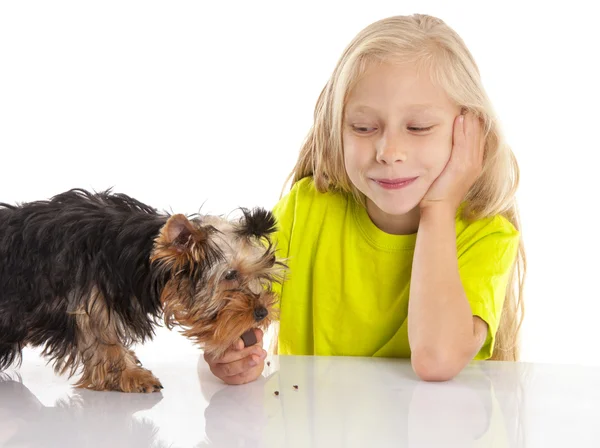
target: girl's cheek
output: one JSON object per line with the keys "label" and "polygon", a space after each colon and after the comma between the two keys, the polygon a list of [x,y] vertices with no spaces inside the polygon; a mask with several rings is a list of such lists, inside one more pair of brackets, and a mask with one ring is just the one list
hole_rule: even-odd
{"label": "girl's cheek", "polygon": [[423,170],[427,178],[433,180],[439,176],[448,162],[450,154],[450,148],[448,148],[445,141],[441,141],[436,144],[425,145],[415,152],[417,165]]}
{"label": "girl's cheek", "polygon": [[425,144],[420,145],[415,152],[416,156],[421,163],[429,167],[435,166],[439,163],[440,159],[444,158],[447,151],[443,142],[435,141],[430,141]]}
{"label": "girl's cheek", "polygon": [[451,153],[452,145],[452,137],[440,136],[433,141],[428,152],[431,156],[431,160],[435,163],[441,163],[445,165],[449,159]]}

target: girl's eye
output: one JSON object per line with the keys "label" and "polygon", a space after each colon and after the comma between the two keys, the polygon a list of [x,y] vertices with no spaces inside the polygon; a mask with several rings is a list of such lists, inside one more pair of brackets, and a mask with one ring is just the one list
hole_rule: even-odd
{"label": "girl's eye", "polygon": [[353,125],[352,128],[355,132],[362,133],[368,133],[373,131],[377,129],[374,127],[355,125]]}
{"label": "girl's eye", "polygon": [[428,126],[430,127],[408,127],[408,130],[414,132],[425,132],[430,130],[434,127],[432,126]]}

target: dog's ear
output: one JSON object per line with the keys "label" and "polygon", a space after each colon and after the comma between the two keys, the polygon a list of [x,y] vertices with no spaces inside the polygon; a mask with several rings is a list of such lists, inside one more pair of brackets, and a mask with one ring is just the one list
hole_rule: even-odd
{"label": "dog's ear", "polygon": [[259,238],[268,237],[277,230],[276,219],[272,213],[260,207],[256,207],[255,209],[249,210],[245,208],[241,208],[243,216],[236,231],[237,235],[241,237],[249,237],[254,236]]}
{"label": "dog's ear", "polygon": [[209,238],[209,232],[205,229],[195,227],[183,214],[177,214],[170,217],[163,228],[162,235],[163,242],[179,252],[189,251],[195,245],[202,244]]}
{"label": "dog's ear", "polygon": [[221,256],[219,249],[211,240],[211,234],[217,231],[211,226],[206,226],[196,225],[188,220],[183,214],[177,214],[168,218],[155,242],[155,245],[152,257],[152,261],[156,261],[160,260],[168,266],[179,267],[192,264],[211,265],[218,260]]}

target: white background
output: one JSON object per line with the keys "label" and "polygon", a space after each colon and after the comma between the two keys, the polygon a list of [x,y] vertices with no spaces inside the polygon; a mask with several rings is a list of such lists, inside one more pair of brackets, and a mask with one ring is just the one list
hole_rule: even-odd
{"label": "white background", "polygon": [[[523,344],[523,361],[599,364],[597,323],[600,297],[598,290],[600,239],[596,218],[600,195],[598,184],[600,100],[597,16],[583,3],[569,2],[562,7],[520,2],[331,2],[287,6],[274,2],[136,2],[119,0],[96,2],[0,2],[0,201],[9,202],[43,199],[75,186],[97,190],[113,187],[159,208],[182,212],[228,213],[239,206],[273,206],[296,157],[301,143],[311,124],[315,101],[345,46],[365,25],[387,16],[419,12],[440,16],[462,36],[478,62],[486,88],[523,171],[519,193],[529,264]],[[137,350],[143,360],[186,352],[194,357],[199,351],[178,334],[160,330],[156,340]]]}

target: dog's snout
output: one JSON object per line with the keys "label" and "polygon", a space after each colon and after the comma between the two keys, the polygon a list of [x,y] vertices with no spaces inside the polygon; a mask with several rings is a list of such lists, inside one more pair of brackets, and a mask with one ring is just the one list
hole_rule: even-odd
{"label": "dog's snout", "polygon": [[257,322],[259,322],[263,320],[268,315],[268,311],[266,308],[262,307],[258,307],[254,309],[254,317]]}

